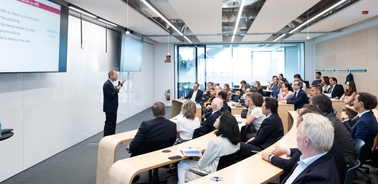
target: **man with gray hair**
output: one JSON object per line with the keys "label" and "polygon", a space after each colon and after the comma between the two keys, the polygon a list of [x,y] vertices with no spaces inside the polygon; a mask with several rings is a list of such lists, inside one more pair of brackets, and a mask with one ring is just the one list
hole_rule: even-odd
{"label": "man with gray hair", "polygon": [[297,129],[297,146],[301,153],[300,160],[297,165],[281,183],[283,184],[288,183],[340,183],[339,180],[338,174],[333,157],[329,152],[333,144],[334,138],[334,128],[327,118],[323,117],[323,116],[311,113],[303,115],[303,120],[300,124]]}
{"label": "man with gray hair", "polygon": [[219,117],[221,113],[220,109],[222,108],[223,104],[223,100],[219,98],[215,98],[212,102],[211,105],[212,111],[211,115],[210,115],[201,123],[201,127],[197,129],[196,130],[194,134],[193,138],[204,135],[214,130],[215,129],[213,125],[218,117]]}

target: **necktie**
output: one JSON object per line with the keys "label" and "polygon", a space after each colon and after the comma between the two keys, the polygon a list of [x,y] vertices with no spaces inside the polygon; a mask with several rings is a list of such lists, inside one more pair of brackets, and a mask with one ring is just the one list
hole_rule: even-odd
{"label": "necktie", "polygon": [[297,97],[297,92],[294,92],[294,99],[298,98]]}

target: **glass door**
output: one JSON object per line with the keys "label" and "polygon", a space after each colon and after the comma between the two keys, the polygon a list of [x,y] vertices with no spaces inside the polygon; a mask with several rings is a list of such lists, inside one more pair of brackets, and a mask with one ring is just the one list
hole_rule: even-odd
{"label": "glass door", "polygon": [[176,61],[177,72],[176,79],[177,83],[176,90],[177,98],[179,98],[187,95],[192,88],[193,84],[197,81],[200,85],[199,89],[204,90],[204,76],[200,76],[197,74],[204,74],[205,68],[205,50],[204,46],[194,46],[179,45],[177,48],[177,54],[176,58],[178,58]]}

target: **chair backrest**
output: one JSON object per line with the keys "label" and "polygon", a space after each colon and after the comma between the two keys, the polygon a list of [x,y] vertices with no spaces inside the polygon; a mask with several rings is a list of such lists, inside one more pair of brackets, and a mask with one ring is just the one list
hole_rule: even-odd
{"label": "chair backrest", "polygon": [[367,155],[368,154],[364,152],[367,152],[363,150],[366,150],[364,149],[363,148],[365,144],[365,142],[364,141],[360,139],[356,139],[355,144],[355,150],[357,154],[357,159],[362,163],[364,163]]}
{"label": "chair backrest", "polygon": [[201,127],[198,128],[196,128],[193,133],[192,139],[196,139],[194,138],[200,137],[200,133],[199,135]]}
{"label": "chair backrest", "polygon": [[237,152],[235,152],[235,153],[227,155],[225,155],[221,157],[220,158],[217,168],[217,172],[218,171],[233,164],[237,162]]}
{"label": "chair backrest", "polygon": [[149,141],[142,141],[142,142],[136,150],[137,151],[135,151],[131,153],[131,157],[154,151],[168,147],[174,145],[172,144],[170,139],[167,140]]}
{"label": "chair backrest", "polygon": [[357,170],[361,163],[358,159],[355,162],[355,166],[352,167],[348,169],[344,182],[344,184],[353,184],[353,180],[356,174]]}

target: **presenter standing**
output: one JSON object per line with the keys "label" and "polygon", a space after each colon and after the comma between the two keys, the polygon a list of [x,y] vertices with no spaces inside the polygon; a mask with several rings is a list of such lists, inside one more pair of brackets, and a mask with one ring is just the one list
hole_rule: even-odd
{"label": "presenter standing", "polygon": [[105,112],[106,118],[104,128],[104,136],[115,134],[117,116],[118,102],[118,95],[119,91],[122,87],[126,80],[122,76],[122,81],[118,81],[118,85],[113,83],[118,79],[118,75],[116,71],[113,70],[108,73],[108,77],[109,79],[104,83],[103,88],[103,111]]}

